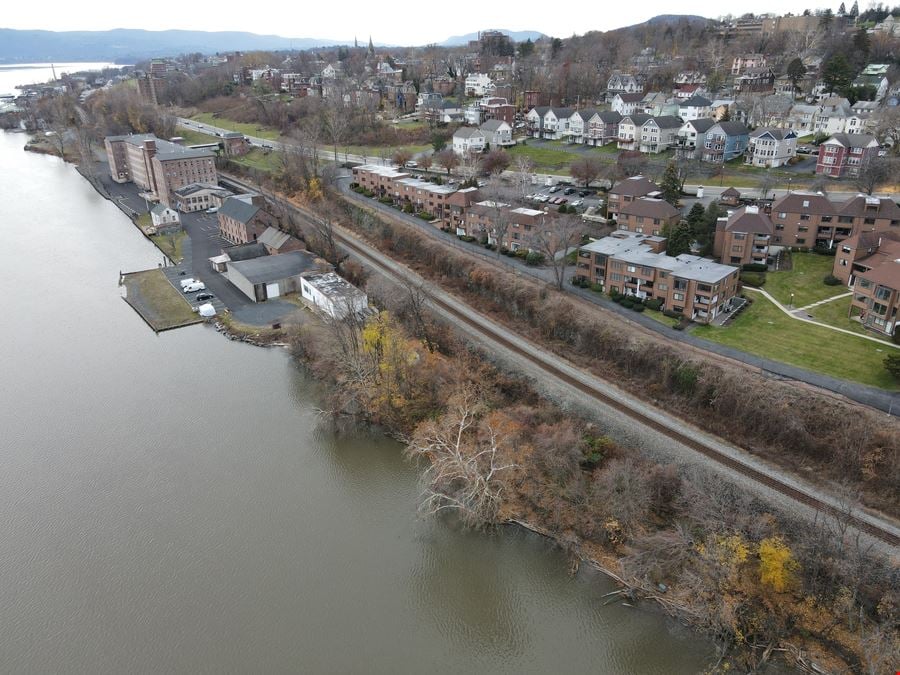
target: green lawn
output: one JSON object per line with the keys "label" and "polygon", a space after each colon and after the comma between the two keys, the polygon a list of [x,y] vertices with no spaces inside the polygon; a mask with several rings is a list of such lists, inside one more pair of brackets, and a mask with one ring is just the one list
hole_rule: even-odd
{"label": "green lawn", "polygon": [[847,289],[841,285],[835,286],[826,286],[823,281],[824,277],[832,272],[834,258],[813,253],[792,252],[791,256],[793,269],[789,271],[768,272],[764,289],[785,306],[791,305],[791,296],[793,292],[793,307],[798,308],[814,302],[845,293]]}
{"label": "green lawn", "polygon": [[240,165],[266,173],[270,173],[278,170],[282,167],[280,153],[273,151],[269,151],[258,148],[254,148],[248,153],[242,156],[230,157],[230,161]]}
{"label": "green lawn", "polygon": [[177,263],[183,259],[183,246],[186,234],[183,230],[176,233],[170,234],[162,234],[150,236],[153,243],[171,260]]}
{"label": "green lawn", "polygon": [[851,300],[851,296],[847,296],[819,306],[812,308],[808,311],[815,319],[829,325],[848,330],[861,334],[868,334],[874,337],[882,337],[866,330],[858,320],[849,320],[848,315]]}
{"label": "green lawn", "polygon": [[642,314],[660,323],[670,327],[677,325],[679,321],[673,318],[665,316],[661,311],[657,311],[646,308]]}
{"label": "green lawn", "polygon": [[841,333],[790,318],[764,297],[756,295],[752,305],[746,309],[728,327],[699,326],[694,329],[694,335],[744,351],[832,376],[891,390],[897,389],[897,382],[883,367],[884,357],[896,350],[861,338]]}
{"label": "green lawn", "polygon": [[124,282],[127,289],[127,299],[134,303],[155,330],[163,330],[199,322],[199,318],[184,295],[174,288],[160,268],[125,275]]}
{"label": "green lawn", "polygon": [[176,135],[182,137],[186,145],[194,145],[214,143],[218,143],[220,139],[217,137],[203,133],[199,131],[183,127],[178,127]]}
{"label": "green lawn", "polygon": [[278,140],[280,136],[278,131],[269,127],[262,126],[255,124],[238,122],[231,120],[224,116],[218,116],[214,113],[198,113],[191,118],[206,124],[239,132],[245,135],[263,138],[269,140]]}
{"label": "green lawn", "polygon": [[520,156],[526,156],[533,160],[535,171],[550,171],[568,174],[570,165],[577,159],[578,155],[568,151],[554,148],[518,144],[508,149],[509,154],[514,158]]}

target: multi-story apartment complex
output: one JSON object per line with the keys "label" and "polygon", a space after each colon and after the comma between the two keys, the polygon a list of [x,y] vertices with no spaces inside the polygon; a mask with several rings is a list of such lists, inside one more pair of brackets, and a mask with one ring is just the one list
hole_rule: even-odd
{"label": "multi-story apartment complex", "polygon": [[531,248],[534,238],[539,232],[552,229],[556,216],[545,211],[527,208],[509,208],[509,204],[486,200],[472,205],[467,215],[464,231],[457,230],[457,233],[475,237],[486,236],[489,243],[497,244],[514,251],[524,248]]}
{"label": "multi-story apartment complex", "polygon": [[607,196],[608,202],[608,218],[617,219],[621,206],[641,197],[658,197],[661,193],[658,185],[645,177],[638,175],[621,180],[611,188]]}
{"label": "multi-story apartment complex", "polygon": [[779,129],[762,127],[755,130],[750,134],[745,163],[756,166],[769,168],[783,166],[792,158],[796,156],[796,144],[797,134],[792,130]]}
{"label": "multi-story apartment complex", "polygon": [[726,121],[717,123],[706,131],[702,152],[703,161],[719,163],[724,163],[742,155],[748,146],[749,142],[749,131],[743,123],[735,121]]}
{"label": "multi-story apartment complex", "polygon": [[765,264],[768,258],[770,241],[774,233],[774,226],[769,216],[754,206],[747,206],[734,212],[728,217],[718,219],[714,240],[713,253],[723,263],[734,265],[741,265],[754,263]]}
{"label": "multi-story apartment complex", "polygon": [[661,235],[667,226],[677,225],[681,217],[680,211],[663,199],[647,197],[639,197],[621,204],[618,208],[617,217],[617,225],[618,229],[641,234]]}
{"label": "multi-story apartment complex", "polygon": [[855,315],[864,326],[887,335],[893,335],[896,327],[898,310],[900,306],[900,263],[897,259],[891,258],[867,271],[858,273],[855,278],[849,314],[852,319]]}
{"label": "multi-story apartment complex", "polygon": [[142,189],[152,193],[155,198],[165,205],[174,208],[176,200],[175,190],[194,183],[216,184],[218,180],[214,159],[214,153],[208,150],[193,149],[160,139],[150,133],[141,135],[110,136],[104,140],[112,179],[119,183],[133,182]]}
{"label": "multi-story apartment complex", "polygon": [[739,290],[739,269],[695,256],[685,254],[674,257],[664,254],[665,238],[621,231],[579,248],[575,276],[601,286],[606,293],[614,291],[644,299],[661,299],[664,309],[672,310],[701,323],[707,323],[732,306],[733,299]]}
{"label": "multi-story apartment complex", "polygon": [[819,150],[815,173],[827,176],[837,178],[847,175],[853,176],[858,174],[860,166],[864,164],[877,154],[878,148],[878,142],[873,136],[862,134],[854,134],[840,133],[834,135],[819,146]]}
{"label": "multi-story apartment complex", "polygon": [[820,193],[794,192],[778,199],[772,204],[770,217],[774,225],[773,244],[802,248],[832,248],[835,244],[864,231],[900,231],[900,208],[893,200],[859,195],[844,202],[833,202]]}
{"label": "multi-story apartment complex", "polygon": [[884,231],[865,231],[857,234],[841,242],[836,251],[832,274],[849,287],[854,285],[856,275],[867,272],[889,260],[900,259],[900,232]]}

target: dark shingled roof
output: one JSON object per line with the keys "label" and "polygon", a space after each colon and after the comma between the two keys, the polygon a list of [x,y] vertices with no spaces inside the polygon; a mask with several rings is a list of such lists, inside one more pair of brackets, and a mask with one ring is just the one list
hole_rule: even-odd
{"label": "dark shingled roof", "polygon": [[620,181],[609,190],[611,194],[640,197],[660,190],[659,186],[652,181],[642,176],[636,176]]}
{"label": "dark shingled roof", "polygon": [[863,194],[848,200],[838,207],[839,214],[847,216],[873,216],[878,218],[895,220],[900,219],[900,208],[893,200],[885,198],[867,197]]}
{"label": "dark shingled roof", "polygon": [[671,116],[660,116],[652,118],[652,119],[660,129],[671,128],[680,128],[683,124],[682,118]]}
{"label": "dark shingled roof", "polygon": [[262,242],[257,241],[249,243],[240,244],[223,249],[223,253],[227,254],[232,261],[243,261],[269,255],[265,246]]}
{"label": "dark shingled roof", "polygon": [[729,188],[724,190],[721,194],[721,196],[726,197],[740,197],[740,192],[733,187],[729,187]]}
{"label": "dark shingled roof", "polygon": [[603,111],[598,113],[601,120],[606,124],[616,124],[620,122],[622,118],[622,116],[619,112],[615,111]]}
{"label": "dark shingled roof", "polygon": [[260,209],[260,207],[236,197],[229,197],[223,203],[218,214],[224,215],[244,224],[248,223]]}
{"label": "dark shingled roof", "polygon": [[621,205],[619,209],[620,214],[640,216],[662,219],[669,219],[679,214],[679,210],[664,200],[645,197],[641,197],[633,201]]}
{"label": "dark shingled roof", "polygon": [[[836,207],[828,198],[821,194],[801,192],[793,192],[773,202],[772,207],[772,211],[773,215],[780,212],[791,213],[807,213],[815,215],[836,215],[837,211]],[[808,206],[803,206],[804,202],[808,202]]]}
{"label": "dark shingled roof", "polygon": [[740,135],[749,134],[749,131],[743,123],[736,121],[724,121],[717,124],[727,136],[738,136]]}
{"label": "dark shingled roof", "polygon": [[228,263],[229,268],[237,271],[252,284],[269,283],[286,279],[315,268],[316,264],[315,256],[305,251],[294,251],[277,255],[263,256],[248,260]]}
{"label": "dark shingled roof", "polygon": [[774,226],[768,215],[755,209],[748,210],[749,207],[744,207],[736,211],[729,217],[725,227],[726,231],[772,235],[774,232]]}
{"label": "dark shingled roof", "polygon": [[715,120],[708,118],[698,118],[700,119],[690,120],[685,123],[692,125],[691,126],[699,133],[704,133],[716,124]]}
{"label": "dark shingled roof", "polygon": [[644,98],[645,94],[641,92],[633,93],[621,93],[616,94],[623,102],[628,103],[632,103],[641,102]]}
{"label": "dark shingled roof", "polygon": [[678,104],[682,107],[708,107],[712,105],[712,102],[708,99],[699,95],[695,95]]}

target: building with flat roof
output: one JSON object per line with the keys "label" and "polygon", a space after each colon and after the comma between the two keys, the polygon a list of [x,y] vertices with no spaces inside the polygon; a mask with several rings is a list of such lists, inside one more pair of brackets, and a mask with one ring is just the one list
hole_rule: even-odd
{"label": "building with flat roof", "polygon": [[368,300],[367,295],[334,272],[328,272],[321,274],[306,275],[301,277],[301,296],[314,308],[334,318],[340,319],[352,313],[357,314],[365,312],[368,308]]}
{"label": "building with flat roof", "polygon": [[730,310],[734,298],[740,290],[739,269],[696,256],[685,254],[673,257],[665,254],[665,239],[657,236],[619,231],[579,248],[575,276],[601,288],[606,292],[616,292],[637,297],[643,300],[658,299],[662,301],[662,308],[676,312],[700,323],[708,323],[721,313]]}
{"label": "building with flat roof", "polygon": [[301,275],[327,271],[331,266],[307,251],[293,251],[277,255],[264,255],[244,260],[226,262],[225,277],[253,301],[261,302],[293,292],[301,292]]}

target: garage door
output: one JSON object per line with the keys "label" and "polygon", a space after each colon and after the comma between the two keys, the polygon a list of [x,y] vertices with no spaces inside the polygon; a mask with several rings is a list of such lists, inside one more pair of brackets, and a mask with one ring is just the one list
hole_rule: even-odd
{"label": "garage door", "polygon": [[268,299],[279,297],[280,293],[279,291],[279,287],[278,283],[272,283],[266,285],[266,293]]}

